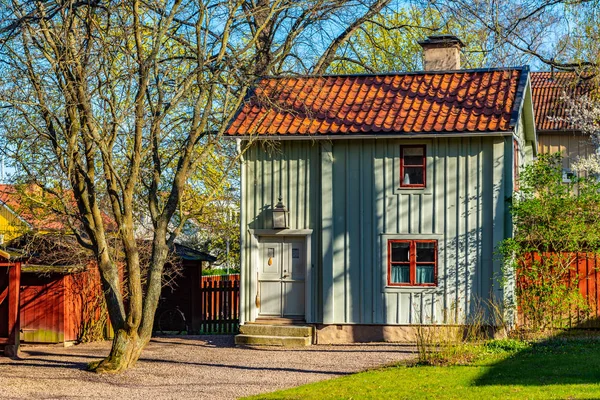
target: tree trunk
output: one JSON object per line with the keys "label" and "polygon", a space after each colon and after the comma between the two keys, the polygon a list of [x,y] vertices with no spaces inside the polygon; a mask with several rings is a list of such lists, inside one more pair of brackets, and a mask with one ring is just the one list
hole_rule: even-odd
{"label": "tree trunk", "polygon": [[149,341],[149,337],[145,339],[138,336],[137,331],[129,332],[123,329],[116,330],[110,354],[104,359],[98,362],[93,362],[89,364],[89,370],[100,373],[119,373],[135,365],[140,356],[142,351]]}

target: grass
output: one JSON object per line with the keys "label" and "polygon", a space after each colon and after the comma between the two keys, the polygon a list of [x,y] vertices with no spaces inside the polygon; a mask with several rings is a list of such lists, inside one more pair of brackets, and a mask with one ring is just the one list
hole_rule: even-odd
{"label": "grass", "polygon": [[256,396],[250,399],[416,399],[561,399],[600,398],[600,341],[596,339],[552,339],[532,344],[511,340],[493,341],[472,347],[471,352],[475,357],[466,357],[471,360],[467,365],[429,366],[417,365],[399,365],[364,372],[326,381],[314,383],[287,390]]}
{"label": "grass", "polygon": [[[202,276],[226,275],[228,274],[226,269],[207,269],[202,271]],[[229,270],[229,274],[237,274],[240,272],[239,269],[235,269],[231,268]]]}

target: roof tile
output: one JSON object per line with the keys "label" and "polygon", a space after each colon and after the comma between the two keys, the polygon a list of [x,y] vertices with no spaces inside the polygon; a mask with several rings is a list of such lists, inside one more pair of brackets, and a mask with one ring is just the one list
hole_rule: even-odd
{"label": "roof tile", "polygon": [[286,134],[317,135],[387,132],[425,133],[510,131],[514,128],[511,116],[513,109],[520,99],[516,99],[519,84],[523,83],[527,68],[512,68],[499,70],[468,70],[453,72],[431,72],[396,74],[286,78],[262,78],[227,130],[228,135],[282,135]]}
{"label": "roof tile", "polygon": [[532,97],[537,130],[559,130],[574,129],[567,121],[553,120],[552,117],[559,118],[567,118],[567,108],[563,98],[565,95],[570,96],[579,96],[596,92],[597,84],[590,77],[580,76],[573,72],[531,72]]}

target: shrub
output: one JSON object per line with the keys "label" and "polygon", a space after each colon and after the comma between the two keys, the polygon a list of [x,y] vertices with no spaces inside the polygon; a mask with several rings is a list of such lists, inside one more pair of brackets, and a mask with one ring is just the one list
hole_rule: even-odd
{"label": "shrub", "polygon": [[597,254],[600,247],[600,184],[594,176],[573,177],[570,182],[563,182],[561,154],[540,155],[537,160],[523,169],[520,176],[520,190],[513,195],[512,212],[515,236],[503,243],[501,250],[508,276],[516,277],[516,288],[517,302],[522,318],[521,324],[531,330],[544,330],[550,328],[564,327],[576,311],[578,319],[587,315],[591,308],[578,289],[579,278],[573,269],[576,254],[582,252]]}

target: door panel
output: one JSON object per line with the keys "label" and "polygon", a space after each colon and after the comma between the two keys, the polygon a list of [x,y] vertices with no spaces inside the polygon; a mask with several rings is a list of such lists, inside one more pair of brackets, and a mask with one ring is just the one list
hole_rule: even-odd
{"label": "door panel", "polygon": [[305,259],[304,243],[303,241],[295,240],[290,240],[289,242],[284,244],[289,255],[288,262],[288,271],[291,276],[291,279],[295,280],[304,281],[305,277],[305,271],[306,267],[304,257]]}
{"label": "door panel", "polygon": [[282,304],[282,289],[281,285],[282,261],[282,242],[280,238],[262,238],[260,248],[260,267],[258,275],[259,295],[260,301],[259,314],[267,316],[281,316]]}
{"label": "door panel", "polygon": [[259,311],[259,316],[269,316],[295,318],[304,317],[305,313],[305,284],[304,284],[306,269],[304,238],[278,237],[263,237],[260,241],[259,251],[260,257],[260,263],[258,273],[258,286],[260,302]]}
{"label": "door panel", "polygon": [[305,315],[304,298],[305,297],[304,290],[305,289],[304,282],[290,281],[287,282],[283,282],[284,292],[284,304],[283,317],[297,317]]}
{"label": "door panel", "polygon": [[260,315],[269,316],[281,316],[281,311],[282,307],[281,303],[282,299],[281,290],[281,285],[280,281],[259,281],[260,289]]}

